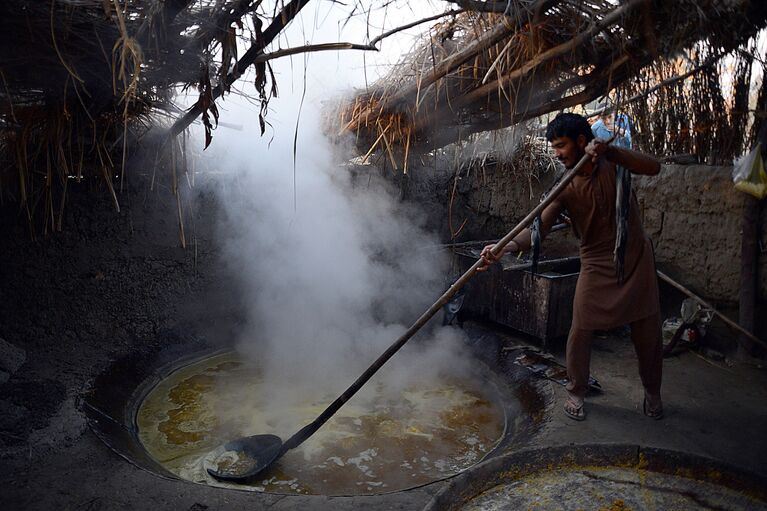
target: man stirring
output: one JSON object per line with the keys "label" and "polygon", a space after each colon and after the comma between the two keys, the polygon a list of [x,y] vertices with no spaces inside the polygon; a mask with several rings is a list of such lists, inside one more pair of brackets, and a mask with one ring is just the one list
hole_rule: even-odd
{"label": "man stirring", "polygon": [[[564,410],[568,417],[577,420],[585,420],[584,401],[588,386],[591,346],[594,330],[606,330],[629,324],[631,328],[631,336],[639,362],[639,372],[644,388],[643,414],[654,419],[662,419],[663,411],[660,391],[662,375],[662,341],[658,291],[652,244],[642,227],[636,198],[632,193],[628,203],[625,252],[616,270],[616,164],[636,174],[655,175],[660,171],[660,164],[653,158],[629,149],[616,147],[601,139],[595,139],[586,118],[576,114],[562,113],[549,123],[546,135],[559,161],[568,169],[573,168],[586,153],[592,157],[563,191],[541,214],[543,238],[564,210],[569,213],[575,233],[579,236],[581,265],[573,305],[573,319],[566,346],[566,365],[569,380]],[[504,247],[503,253],[494,256],[491,251],[494,245],[485,246],[481,254],[485,264],[478,270],[484,271],[504,254],[528,250],[531,245],[530,229],[525,229]]]}

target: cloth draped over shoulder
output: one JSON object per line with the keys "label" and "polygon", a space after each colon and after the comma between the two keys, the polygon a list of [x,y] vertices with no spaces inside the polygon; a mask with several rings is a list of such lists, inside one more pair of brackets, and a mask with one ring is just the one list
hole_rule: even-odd
{"label": "cloth draped over shoulder", "polygon": [[624,263],[624,283],[618,283],[613,256],[616,237],[616,171],[615,164],[601,157],[595,165],[593,173],[589,176],[576,176],[560,196],[559,201],[569,212],[574,227],[580,238],[580,252],[581,266],[573,306],[573,328],[592,330],[616,328],[659,312],[659,301],[657,281],[652,244],[642,228],[636,196],[631,194],[628,223],[628,238]]}

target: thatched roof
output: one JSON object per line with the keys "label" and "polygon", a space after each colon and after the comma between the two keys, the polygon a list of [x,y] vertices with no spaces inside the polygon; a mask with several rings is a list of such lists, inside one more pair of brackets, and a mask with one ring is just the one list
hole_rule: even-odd
{"label": "thatched roof", "polygon": [[[253,64],[256,69],[256,84],[264,112],[272,92],[273,83],[264,49],[310,0],[267,2],[259,0],[7,0],[0,3],[0,199],[0,204],[18,204],[32,234],[59,229],[69,179],[86,180],[92,178],[108,189],[119,211],[119,191],[131,178],[126,163],[140,139],[146,151],[153,142],[159,158],[150,178],[152,186],[167,186],[177,197],[184,141],[176,137],[199,116],[206,128],[206,145],[219,115],[214,101]],[[197,87],[200,99],[189,112],[180,111],[172,102],[179,88]],[[247,40],[248,52],[238,56],[237,39]],[[157,127],[158,137],[145,137]]]}
{"label": "thatched roof", "polygon": [[[767,3],[759,0],[645,0],[572,2],[555,0],[502,1],[453,1],[460,6],[476,10],[454,15],[435,26],[412,52],[386,77],[341,104],[331,124],[338,135],[352,134],[361,153],[389,152],[387,159],[404,159],[411,151],[420,153],[468,138],[470,134],[506,127],[556,111],[583,105],[607,94],[638,121],[639,144],[658,153],[689,152],[721,162],[739,153],[750,140],[746,129],[754,124],[749,111],[749,89],[753,68],[765,66],[756,54],[755,35],[767,25]],[[733,80],[732,96],[726,97],[720,85],[723,73]]]}
{"label": "thatched roof", "polygon": [[[633,94],[644,94],[662,79],[674,83],[626,106],[641,122],[641,141],[650,148],[728,157],[744,148],[743,121],[754,118],[748,87],[754,66],[752,37],[767,24],[767,2],[756,0],[645,0],[572,2],[563,0],[444,0],[450,14],[440,18],[424,40],[388,77],[341,106],[334,131],[355,134],[361,154],[383,150],[400,159],[409,151],[422,152],[465,138],[468,134],[505,127],[556,110],[579,105],[620,88],[624,100]],[[184,130],[198,117],[205,124],[207,145],[218,116],[215,102],[251,66],[255,67],[255,80],[263,114],[274,89],[268,59],[308,49],[264,50],[311,0],[6,0],[0,6],[0,213],[9,211],[28,225],[30,234],[60,229],[69,181],[87,181],[108,192],[119,210],[121,189],[137,179],[127,164],[140,142],[144,153],[158,154],[147,179],[152,186],[166,187],[178,199],[178,185],[185,170]],[[723,55],[737,50],[732,101],[718,89]],[[182,112],[173,103],[175,92],[192,86],[199,90],[199,99],[190,111]],[[685,83],[672,77],[690,71],[692,76]],[[756,110],[763,111],[767,93],[763,92]],[[355,1],[360,4],[386,3],[390,0]],[[249,49],[238,55],[238,39]],[[367,50],[371,46],[345,45]]]}

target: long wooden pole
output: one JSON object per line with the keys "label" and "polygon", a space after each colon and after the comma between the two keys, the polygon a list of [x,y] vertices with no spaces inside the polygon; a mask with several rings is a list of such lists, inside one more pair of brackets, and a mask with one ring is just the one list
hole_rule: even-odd
{"label": "long wooden pole", "polygon": [[[340,396],[332,403],[312,422],[300,430],[284,443],[281,451],[278,457],[283,455],[287,450],[295,448],[308,438],[315,432],[328,420],[398,351],[402,348],[413,335],[418,331],[473,277],[477,269],[485,263],[481,257],[425,312]],[[500,254],[505,246],[524,229],[550,204],[554,201],[586,163],[592,158],[586,153],[575,166],[565,174],[561,180],[542,201],[507,234],[495,245],[492,251],[494,255]]]}
{"label": "long wooden pole", "polygon": [[767,343],[758,338],[746,330],[740,325],[715,309],[712,305],[696,294],[664,273],[659,270],[658,269],[657,274],[661,279],[699,303],[704,307],[711,310],[717,316],[721,319],[728,325],[736,330],[752,341],[757,343],[767,348]]}

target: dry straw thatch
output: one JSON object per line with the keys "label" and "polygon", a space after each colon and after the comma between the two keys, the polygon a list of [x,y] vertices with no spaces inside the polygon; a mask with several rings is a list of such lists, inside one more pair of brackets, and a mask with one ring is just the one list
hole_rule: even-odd
{"label": "dry straw thatch", "polygon": [[[342,136],[352,134],[362,154],[383,153],[385,158],[401,169],[412,152],[422,153],[468,138],[471,134],[506,127],[553,112],[582,105],[606,95],[635,117],[639,145],[660,154],[692,151],[700,157],[720,162],[731,158],[749,144],[748,126],[754,126],[754,111],[749,112],[749,89],[753,67],[762,67],[765,61],[757,56],[754,38],[767,24],[767,2],[742,0],[643,0],[575,2],[552,0],[475,1],[452,2],[473,11],[456,14],[434,26],[421,43],[392,70],[391,74],[350,99],[344,99],[328,121],[334,133]],[[728,66],[734,66],[732,96],[725,97],[720,83],[731,76]],[[765,102],[762,95],[756,114],[757,120],[763,113]]]}
{"label": "dry straw thatch", "polygon": [[[264,49],[310,0],[273,1],[243,0],[7,0],[0,4],[0,206],[5,213],[16,211],[28,226],[30,234],[60,230],[69,180],[86,181],[107,189],[119,211],[119,192],[131,177],[127,164],[140,142],[144,153],[157,153],[157,160],[146,177],[152,187],[168,188],[177,198],[180,225],[183,217],[179,187],[183,178],[185,149],[182,133],[198,116],[202,118],[208,144],[219,115],[214,102],[252,65],[256,68],[256,84],[264,112],[275,87]],[[181,112],[172,102],[177,91],[191,87],[199,89],[199,100],[189,112]],[[238,55],[238,38],[247,41],[248,49],[244,55]],[[185,242],[181,225],[181,245]]]}
{"label": "dry straw thatch", "polygon": [[[389,77],[340,106],[333,132],[355,135],[361,153],[380,152],[393,163],[481,132],[508,126],[551,112],[581,104],[620,88],[623,96],[649,97],[648,101],[624,102],[639,122],[641,143],[657,151],[695,152],[721,160],[739,152],[751,139],[742,136],[742,121],[755,129],[767,98],[763,88],[756,109],[749,99],[752,71],[765,61],[754,61],[753,36],[767,24],[767,2],[756,0],[628,0],[624,1],[514,0],[444,0],[446,11],[424,41]],[[338,48],[372,49],[377,39],[366,45],[324,45],[265,51],[309,0],[8,0],[0,3],[0,214],[26,224],[31,235],[60,230],[69,185],[76,180],[106,191],[119,210],[121,189],[138,180],[128,163],[137,151],[158,155],[146,177],[151,187],[169,190],[176,197],[182,245],[184,217],[180,189],[186,170],[183,130],[200,117],[209,143],[218,118],[216,102],[252,65],[263,115],[276,90],[268,59],[299,52]],[[724,67],[721,57],[736,50],[732,98],[717,89]],[[199,99],[189,112],[181,112],[172,102],[179,89],[199,89]],[[387,3],[391,0],[355,0],[354,8]],[[646,95],[662,79],[671,84]],[[690,72],[687,82],[672,77]]]}

